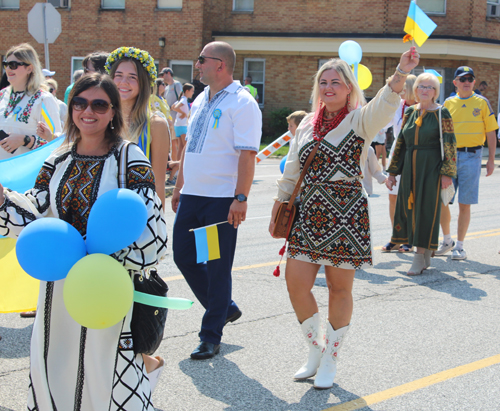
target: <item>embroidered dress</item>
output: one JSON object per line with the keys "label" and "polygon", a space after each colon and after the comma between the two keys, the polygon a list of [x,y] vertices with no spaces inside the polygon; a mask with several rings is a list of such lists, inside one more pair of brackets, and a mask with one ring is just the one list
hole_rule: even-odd
{"label": "embroidered dress", "polygon": [[[64,280],[52,282],[41,281],[39,298],[31,343],[28,410],[46,411],[69,410],[91,411],[114,410],[153,411],[149,382],[141,355],[134,355],[130,324],[133,307],[129,310],[124,320],[112,327],[100,330],[88,329],[77,324],[67,313],[63,300]],[[113,147],[107,155],[98,157],[78,155],[74,147],[66,152],[53,154],[44,164],[37,178],[34,188],[22,195],[5,189],[5,202],[0,208],[0,234],[16,238],[24,226],[38,218],[49,217],[61,218],[74,226],[85,237],[90,208],[101,194],[118,187],[117,177],[119,148]],[[112,255],[133,275],[137,275],[146,269],[155,266],[166,251],[166,227],[160,199],[155,193],[154,176],[150,164],[136,145],[129,145],[127,186],[144,200],[148,213],[148,226],[136,243]]]}
{"label": "embroidered dress", "polygon": [[436,250],[438,246],[438,241],[441,206],[440,194],[441,188],[441,175],[456,177],[456,143],[451,115],[446,108],[442,107],[442,125],[444,148],[444,162],[441,156],[438,110],[425,112],[421,127],[417,126],[415,122],[420,114],[413,105],[405,113],[402,128],[397,140],[393,156],[388,171],[391,175],[401,175],[401,179],[396,206],[393,231],[391,242],[398,244],[410,244],[432,250]]}
{"label": "embroidered dress", "polygon": [[[47,142],[36,135],[37,122],[41,121],[45,122],[42,116],[42,101],[53,123],[55,128],[54,134],[62,131],[59,113],[59,107],[55,99],[50,93],[40,90],[33,95],[29,95],[25,92],[16,93],[12,92],[11,86],[0,91],[0,129],[8,133],[35,136],[35,145],[30,149],[36,149]],[[6,159],[30,151],[27,147],[21,146],[12,154],[7,152],[0,146],[0,160]]]}
{"label": "embroidered dress", "polygon": [[[327,134],[320,144],[318,151],[307,172],[302,185],[301,200],[298,219],[292,228],[289,239],[288,258],[317,264],[326,265],[347,269],[360,269],[372,265],[372,252],[367,193],[362,188],[362,166],[366,161],[368,148],[375,135],[392,119],[401,99],[386,85],[370,103],[362,108],[351,111],[339,125]],[[288,201],[308,156],[316,143],[313,139],[312,113],[301,122],[289,153],[283,176],[278,182],[278,195],[275,199],[279,201]]]}

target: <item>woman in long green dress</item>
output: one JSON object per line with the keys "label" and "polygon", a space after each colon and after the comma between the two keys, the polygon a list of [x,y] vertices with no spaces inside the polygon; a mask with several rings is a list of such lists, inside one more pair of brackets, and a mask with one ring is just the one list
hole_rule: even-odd
{"label": "woman in long green dress", "polygon": [[416,80],[414,88],[417,104],[407,109],[403,120],[403,126],[399,134],[392,160],[388,170],[390,174],[387,183],[389,190],[396,183],[395,175],[402,175],[398,195],[391,242],[395,243],[412,244],[417,247],[413,262],[407,275],[418,275],[430,266],[432,251],[437,250],[441,207],[441,188],[447,188],[452,182],[452,177],[456,177],[456,143],[451,115],[445,107],[441,108],[444,155],[442,160],[439,123],[439,106],[435,101],[439,95],[440,86],[437,77],[429,73],[422,73]]}

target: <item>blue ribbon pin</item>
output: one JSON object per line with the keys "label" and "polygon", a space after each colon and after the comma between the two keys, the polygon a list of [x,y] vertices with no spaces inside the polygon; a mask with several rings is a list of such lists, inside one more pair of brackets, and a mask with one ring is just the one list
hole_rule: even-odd
{"label": "blue ribbon pin", "polygon": [[15,106],[14,113],[16,115],[15,118],[16,122],[18,119],[18,114],[21,112],[22,108],[18,106],[16,108]]}
{"label": "blue ribbon pin", "polygon": [[218,128],[219,124],[219,120],[222,114],[221,110],[220,109],[216,109],[215,111],[214,109],[213,115],[214,119],[215,119],[213,127],[214,129]]}

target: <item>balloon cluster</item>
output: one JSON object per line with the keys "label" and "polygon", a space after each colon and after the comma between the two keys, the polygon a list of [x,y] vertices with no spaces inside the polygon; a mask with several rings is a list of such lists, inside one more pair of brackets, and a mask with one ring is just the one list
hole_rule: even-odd
{"label": "balloon cluster", "polygon": [[114,189],[105,193],[98,198],[91,209],[88,220],[86,241],[72,225],[58,218],[42,218],[34,221],[24,228],[19,236],[16,246],[16,254],[21,267],[32,277],[45,281],[57,281],[65,278],[63,294],[66,309],[73,319],[83,326],[95,329],[107,328],[116,324],[125,317],[133,302],[134,290],[131,279],[126,269],[117,261],[109,255],[121,250],[133,243],[142,235],[147,223],[147,209],[140,196],[128,189]]}
{"label": "balloon cluster", "polygon": [[365,66],[360,63],[362,56],[362,50],[360,45],[356,42],[352,40],[347,40],[340,45],[339,50],[339,57],[347,63],[353,67],[354,73],[360,87],[363,91],[371,85],[372,81],[372,75],[369,69]]}

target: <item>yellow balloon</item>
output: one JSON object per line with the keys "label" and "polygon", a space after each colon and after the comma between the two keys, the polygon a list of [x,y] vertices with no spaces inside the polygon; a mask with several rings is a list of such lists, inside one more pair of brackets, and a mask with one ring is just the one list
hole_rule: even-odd
{"label": "yellow balloon", "polygon": [[65,279],[63,295],[66,308],[71,317],[82,326],[93,329],[101,329],[111,327],[124,319],[133,302],[133,286],[132,281],[126,269],[118,262],[110,256],[102,254],[92,254],[84,257],[73,266]]}
{"label": "yellow balloon", "polygon": [[[372,75],[369,69],[365,66],[361,64],[358,64],[358,84],[362,90],[369,88],[372,82]],[[354,71],[354,66],[353,69]]]}

